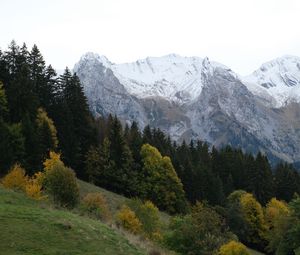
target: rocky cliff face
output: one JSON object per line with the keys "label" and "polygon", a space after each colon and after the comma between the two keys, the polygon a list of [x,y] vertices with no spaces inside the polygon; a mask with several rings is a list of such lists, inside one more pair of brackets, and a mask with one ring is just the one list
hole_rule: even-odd
{"label": "rocky cliff face", "polygon": [[169,55],[159,58],[149,58],[126,64],[113,64],[104,57],[91,53],[86,53],[75,66],[74,70],[81,80],[91,108],[95,114],[106,115],[110,113],[115,114],[125,121],[129,122],[136,120],[142,128],[148,124],[159,128],[170,134],[173,139],[178,140],[200,139],[219,147],[228,144],[238,147],[250,152],[264,151],[274,160],[282,159],[291,162],[300,161],[300,59],[296,57],[286,56],[265,64],[251,75],[246,77],[241,77],[222,64],[195,57],[188,58],[175,55]]}

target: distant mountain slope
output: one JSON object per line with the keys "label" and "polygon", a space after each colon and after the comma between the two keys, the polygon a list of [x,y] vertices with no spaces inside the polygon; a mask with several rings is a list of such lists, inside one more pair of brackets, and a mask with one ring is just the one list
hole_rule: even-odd
{"label": "distant mountain slope", "polygon": [[172,54],[158,58],[151,57],[131,63],[121,64],[113,64],[106,57],[91,53],[86,53],[80,60],[74,68],[82,82],[92,110],[95,114],[106,115],[110,113],[118,115],[123,121],[131,122],[136,119],[142,129],[147,124],[160,128],[177,140],[201,139],[219,147],[229,144],[255,153],[259,150],[266,152],[274,161],[281,159],[291,162],[300,161],[300,58],[289,56],[285,56],[269,62],[249,76],[242,77],[235,73],[229,68],[216,62],[211,62],[208,58],[184,57]]}

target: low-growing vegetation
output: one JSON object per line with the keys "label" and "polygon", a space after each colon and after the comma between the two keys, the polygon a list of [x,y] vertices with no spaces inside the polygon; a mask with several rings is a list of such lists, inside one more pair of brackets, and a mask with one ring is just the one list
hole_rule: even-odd
{"label": "low-growing vegetation", "polygon": [[118,212],[116,216],[117,220],[117,224],[132,233],[135,234],[141,233],[142,227],[142,225],[140,221],[137,217],[134,211],[131,210],[128,206],[124,205],[123,205],[119,212]]}
{"label": "low-growing vegetation", "polygon": [[160,219],[159,212],[158,208],[150,201],[148,200],[144,202],[138,199],[133,199],[129,201],[128,202],[128,206],[134,211],[137,218],[138,218],[142,225],[142,231],[143,233],[146,237],[156,241],[160,241],[162,239],[161,232],[162,223]]}
{"label": "low-growing vegetation", "polygon": [[246,246],[238,242],[235,241],[231,241],[221,246],[219,250],[218,255],[251,255],[249,251],[247,250]]}
{"label": "low-growing vegetation", "polygon": [[89,193],[81,200],[82,207],[81,207],[83,211],[89,213],[87,214],[91,216],[99,219],[103,221],[109,221],[111,218],[111,213],[106,200],[104,196],[100,193],[98,192],[94,192],[96,193]]}

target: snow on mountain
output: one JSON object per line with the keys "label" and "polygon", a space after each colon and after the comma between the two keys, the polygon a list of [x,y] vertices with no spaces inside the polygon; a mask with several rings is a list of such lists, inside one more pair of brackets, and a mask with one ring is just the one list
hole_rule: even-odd
{"label": "snow on mountain", "polygon": [[275,59],[264,64],[257,70],[250,75],[242,78],[243,82],[247,85],[250,91],[264,99],[268,102],[268,101],[275,107],[281,107],[291,102],[300,102],[300,58],[298,57],[286,55],[282,57]]}
{"label": "snow on mountain", "polygon": [[[206,67],[202,65],[208,60],[207,58],[203,59],[198,57],[184,57],[174,54],[167,55],[162,57],[149,57],[145,59],[138,60],[132,63],[114,64],[109,61],[106,57],[98,55],[94,53],[87,53],[82,58],[82,60],[91,59],[95,59],[100,62],[106,67],[111,69],[116,77],[117,77],[129,93],[139,98],[156,97],[161,97],[171,101],[176,102],[181,104],[195,100],[200,94],[202,90],[201,73],[202,69]],[[211,62],[212,66],[228,69],[228,68],[216,62]]]}
{"label": "snow on mountain", "polygon": [[74,67],[82,83],[91,108],[95,114],[106,115],[110,113],[115,114],[125,122],[137,121],[142,129],[146,125],[157,127],[169,134],[175,140],[203,139],[213,145],[220,147],[227,144],[255,153],[262,151],[268,154],[271,159],[281,159],[291,162],[300,160],[300,58],[289,56],[285,56],[263,64],[260,69],[248,76],[243,77],[236,74],[224,65],[211,61],[207,58],[185,57],[173,54],[160,57],[149,57],[132,63],[116,64],[110,62],[106,57],[91,53],[86,53]]}

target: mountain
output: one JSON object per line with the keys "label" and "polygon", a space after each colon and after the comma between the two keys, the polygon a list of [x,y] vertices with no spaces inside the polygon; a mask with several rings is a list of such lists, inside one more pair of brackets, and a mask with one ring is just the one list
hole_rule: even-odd
{"label": "mountain", "polygon": [[288,56],[288,55],[271,61],[264,64],[257,70],[250,75],[242,78],[243,82],[248,86],[249,90],[254,94],[262,98],[273,107],[278,108],[285,106],[293,102],[300,102],[300,58],[293,56]]}
{"label": "mountain", "polygon": [[87,53],[81,57],[80,61],[75,65],[74,70],[81,80],[91,108],[94,114],[105,115],[110,113],[115,114],[125,122],[137,121],[142,129],[147,124],[158,127],[167,133],[174,139],[179,141],[193,139],[200,139],[218,147],[228,144],[255,153],[263,150],[274,162],[282,159],[292,163],[300,160],[300,58],[289,56],[279,58],[264,64],[249,76],[243,77],[235,73],[229,68],[219,63],[211,61],[207,58],[191,57],[184,57],[173,54],[160,57],[149,57],[132,63],[118,64],[111,63],[106,57],[91,53]]}

